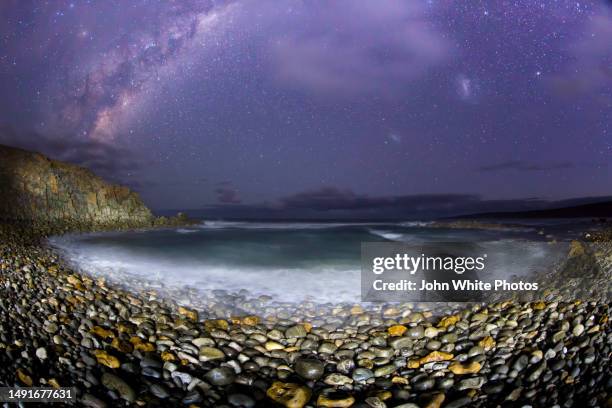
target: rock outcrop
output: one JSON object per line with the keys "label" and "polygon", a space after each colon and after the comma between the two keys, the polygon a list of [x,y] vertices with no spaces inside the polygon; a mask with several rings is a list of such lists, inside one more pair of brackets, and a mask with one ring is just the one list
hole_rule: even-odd
{"label": "rock outcrop", "polygon": [[86,230],[136,228],[149,227],[178,220],[156,218],[136,193],[126,187],[110,184],[87,169],[74,165],[50,159],[41,154],[0,145],[0,220],[7,222],[31,223],[37,225],[49,225],[52,229],[69,230]]}

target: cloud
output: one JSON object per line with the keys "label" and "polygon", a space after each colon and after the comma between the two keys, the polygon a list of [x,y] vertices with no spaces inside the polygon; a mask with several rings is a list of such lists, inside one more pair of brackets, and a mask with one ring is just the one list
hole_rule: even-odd
{"label": "cloud", "polygon": [[44,135],[33,131],[23,131],[19,132],[6,125],[0,125],[0,144],[3,144],[42,153],[54,159],[72,163],[90,169],[96,174],[104,177],[112,181],[122,180],[126,175],[134,172],[141,168],[142,163],[134,159],[132,152],[122,147],[95,140],[84,140],[77,138],[53,136]]}
{"label": "cloud", "polygon": [[319,189],[297,193],[280,199],[279,207],[283,209],[305,209],[325,211],[336,210],[381,210],[386,208],[405,209],[412,211],[440,209],[446,209],[457,206],[464,206],[479,200],[478,195],[466,194],[432,194],[385,196],[372,196],[355,193],[348,189],[341,189],[334,187],[324,187]]}
{"label": "cloud", "polygon": [[215,192],[217,196],[217,201],[222,204],[240,204],[242,201],[237,190],[231,186],[231,182],[224,181],[218,183]]}
{"label": "cloud", "polygon": [[555,163],[543,164],[535,164],[517,160],[515,161],[507,161],[495,164],[482,166],[477,169],[481,172],[493,172],[509,170],[522,171],[544,171],[575,168],[575,164],[568,161],[563,161]]}
{"label": "cloud", "polygon": [[574,61],[565,72],[555,76],[551,81],[552,86],[559,92],[568,96],[573,97],[579,94],[588,94],[592,97],[594,92],[601,92],[602,100],[608,103],[612,100],[612,95],[609,88],[612,83],[612,48],[609,43],[612,36],[612,8],[609,3],[607,6],[601,6],[600,11],[592,16],[582,31],[583,35],[568,46],[570,55]]}
{"label": "cloud", "polygon": [[352,95],[360,93],[392,93],[401,88],[397,84],[416,79],[448,57],[450,47],[446,40],[428,24],[425,6],[417,2],[404,2],[392,0],[364,1],[341,0],[330,2],[307,2],[308,7],[300,7],[292,14],[303,21],[295,23],[292,29],[273,39],[271,51],[278,79],[287,84],[308,90],[333,95],[337,93]]}
{"label": "cloud", "polygon": [[199,215],[204,217],[282,219],[425,219],[483,213],[540,210],[565,207],[612,200],[612,197],[586,197],[557,201],[535,198],[496,200],[488,200],[474,194],[427,194],[372,196],[356,193],[351,190],[330,186],[301,192],[283,197],[272,203],[247,204],[235,203],[231,192],[226,192],[223,187],[222,193],[229,195],[231,206],[219,200],[220,204],[204,206]]}

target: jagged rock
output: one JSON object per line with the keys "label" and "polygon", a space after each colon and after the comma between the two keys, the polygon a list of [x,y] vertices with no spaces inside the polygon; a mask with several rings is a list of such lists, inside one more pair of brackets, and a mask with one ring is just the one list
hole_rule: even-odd
{"label": "jagged rock", "polygon": [[172,225],[183,225],[190,222],[186,215],[179,213],[175,218],[155,217],[145,205],[137,193],[124,186],[110,184],[87,169],[71,164],[50,159],[44,155],[6,146],[0,144],[0,221],[17,222],[32,224],[49,233],[58,233],[74,230],[92,230],[138,228]]}

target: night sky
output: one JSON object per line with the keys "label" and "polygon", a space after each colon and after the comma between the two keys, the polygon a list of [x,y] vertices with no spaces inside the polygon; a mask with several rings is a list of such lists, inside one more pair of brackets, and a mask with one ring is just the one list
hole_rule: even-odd
{"label": "night sky", "polygon": [[3,0],[0,5],[0,143],[32,149],[91,168],[106,178],[133,186],[153,209],[201,209],[232,213],[256,208],[300,214],[365,211],[370,214],[430,207],[478,208],[483,202],[505,208],[505,204],[612,195],[612,1],[389,1],[263,0],[241,1],[47,1]]}

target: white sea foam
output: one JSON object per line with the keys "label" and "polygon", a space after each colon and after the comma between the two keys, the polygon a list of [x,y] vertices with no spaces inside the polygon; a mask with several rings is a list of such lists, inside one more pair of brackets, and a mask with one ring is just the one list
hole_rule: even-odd
{"label": "white sea foam", "polygon": [[376,235],[391,241],[396,241],[401,242],[403,237],[406,235],[404,234],[391,232],[387,231],[370,229],[369,232],[374,235]]}
{"label": "white sea foam", "polygon": [[253,295],[271,295],[276,301],[287,302],[313,301],[318,303],[337,302],[360,302],[360,269],[352,267],[322,265],[313,267],[295,269],[259,267],[239,267],[208,263],[176,257],[165,257],[162,250],[157,253],[139,254],[117,246],[94,246],[85,244],[76,237],[54,237],[49,242],[61,251],[73,267],[94,276],[104,276],[121,283],[124,277],[133,277],[144,280],[160,287],[171,287],[188,286],[205,292],[217,289],[224,289],[234,293],[246,289]]}
{"label": "white sea foam", "polygon": [[180,228],[176,230],[177,233],[184,234],[194,233],[198,231],[195,229],[190,229]]}
{"label": "white sea foam", "polygon": [[398,225],[405,227],[427,227],[433,224],[433,222],[431,221],[407,221],[403,222],[400,222]]}

